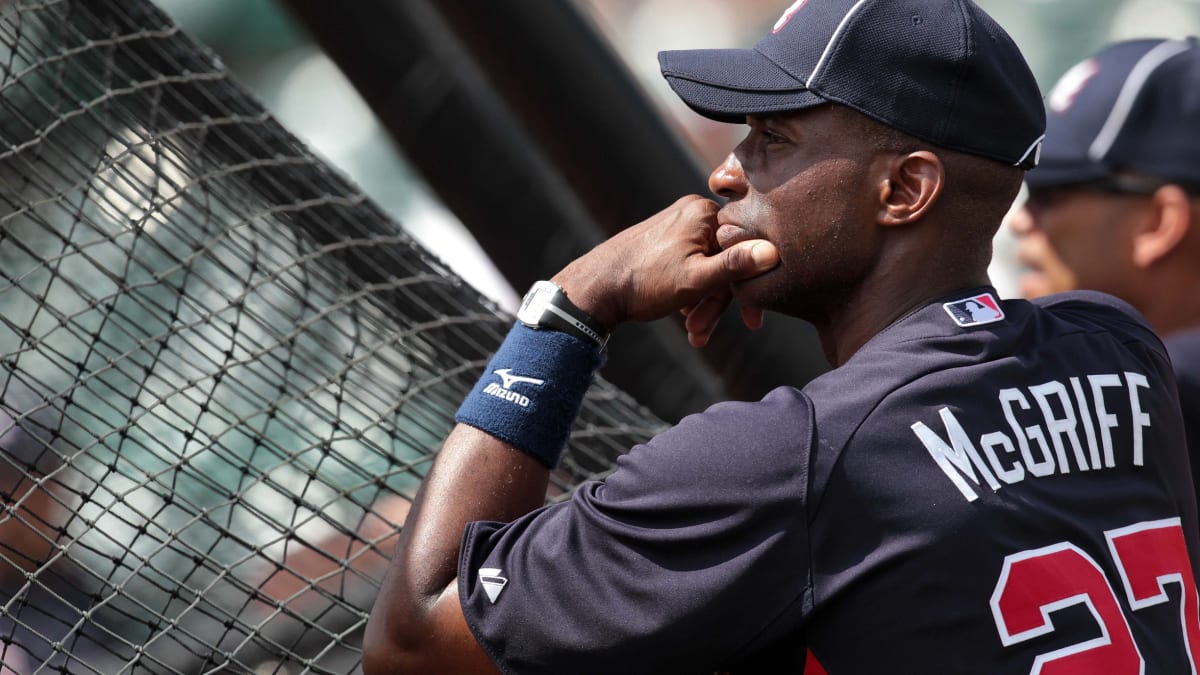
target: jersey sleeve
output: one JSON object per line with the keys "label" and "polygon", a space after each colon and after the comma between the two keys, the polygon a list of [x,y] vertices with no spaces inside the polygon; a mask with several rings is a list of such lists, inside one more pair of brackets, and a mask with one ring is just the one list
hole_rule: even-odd
{"label": "jersey sleeve", "polygon": [[[782,387],[756,403],[722,403],[685,420],[619,459],[618,469],[606,482],[585,484],[569,502],[543,508],[511,523],[472,523],[464,533],[459,565],[459,590],[464,614],[478,641],[505,673],[707,672],[776,652],[781,638],[797,633],[811,599],[805,502],[813,419],[812,405],[800,391]],[[803,659],[803,644],[795,646]]]}
{"label": "jersey sleeve", "polygon": [[[1031,302],[1045,308],[1054,308],[1057,314],[1068,314],[1077,322],[1084,325],[1100,325],[1123,341],[1132,340],[1143,342],[1156,351],[1164,353],[1166,349],[1161,340],[1138,310],[1124,300],[1102,292],[1090,290],[1073,290],[1035,298]],[[1104,311],[1098,311],[1098,307],[1104,307]]]}

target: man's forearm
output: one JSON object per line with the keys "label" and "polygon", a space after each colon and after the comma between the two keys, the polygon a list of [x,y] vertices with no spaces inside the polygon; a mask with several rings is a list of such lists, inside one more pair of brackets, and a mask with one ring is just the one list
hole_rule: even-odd
{"label": "man's forearm", "polygon": [[[453,592],[462,532],[468,523],[481,520],[508,522],[544,504],[549,472],[541,463],[488,434],[461,423],[450,433],[415,500],[391,565],[367,627],[366,643],[374,646],[364,654],[364,668],[372,672],[434,672],[421,668],[419,661],[444,616],[458,610],[458,594]],[[450,665],[442,661],[434,665],[440,670],[450,670]]]}

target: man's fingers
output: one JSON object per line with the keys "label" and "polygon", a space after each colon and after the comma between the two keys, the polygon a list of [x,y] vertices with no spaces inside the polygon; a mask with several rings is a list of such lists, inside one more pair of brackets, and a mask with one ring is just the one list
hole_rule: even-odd
{"label": "man's fingers", "polygon": [[[732,297],[728,294],[723,294],[719,296],[710,296],[687,309],[685,325],[688,335],[689,342],[692,346],[697,348],[705,346],[710,338],[726,308],[732,303]],[[753,330],[759,330],[764,323],[764,312],[761,308],[743,305],[740,309],[742,319],[746,326]]]}
{"label": "man's fingers", "polygon": [[726,307],[730,304],[731,298],[727,293],[719,296],[709,296],[693,306],[692,311],[688,314],[685,324],[688,335],[689,343],[694,347],[703,347],[708,341]]}
{"label": "man's fingers", "polygon": [[757,330],[761,328],[764,322],[764,311],[760,308],[744,305],[740,308],[743,322],[749,328],[753,330]]}
{"label": "man's fingers", "polygon": [[[679,309],[686,318],[685,323],[690,345],[698,348],[706,345],[721,316],[732,301],[732,296],[727,284],[761,274],[775,267],[779,260],[778,252],[774,245],[765,240],[750,240],[741,242],[713,256],[705,257],[693,271],[699,274],[697,287],[721,289],[693,304]],[[761,328],[763,321],[763,310],[752,307],[742,307],[741,312],[743,321],[752,329]]]}

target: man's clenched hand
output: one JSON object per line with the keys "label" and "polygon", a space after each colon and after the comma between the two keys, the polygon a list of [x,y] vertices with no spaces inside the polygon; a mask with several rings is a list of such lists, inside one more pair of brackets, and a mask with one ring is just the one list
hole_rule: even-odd
{"label": "man's clenched hand", "polygon": [[[764,273],[778,265],[778,253],[773,244],[762,239],[741,241],[723,250],[716,240],[718,204],[693,194],[681,199],[652,217],[621,232],[571,263],[553,278],[565,291],[573,303],[588,313],[610,330],[624,322],[654,320],[676,311],[684,312],[690,342],[697,347],[706,343],[723,311],[733,301],[729,284]],[[742,312],[744,321],[753,329],[762,325],[762,310],[746,307]]]}

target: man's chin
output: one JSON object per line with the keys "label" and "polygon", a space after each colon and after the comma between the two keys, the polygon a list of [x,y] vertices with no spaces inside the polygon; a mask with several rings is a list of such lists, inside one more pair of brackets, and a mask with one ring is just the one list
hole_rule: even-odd
{"label": "man's chin", "polygon": [[767,290],[767,285],[763,283],[762,277],[755,277],[731,283],[731,289],[733,298],[740,304],[759,307],[763,306],[764,295]]}
{"label": "man's chin", "polygon": [[736,282],[731,285],[732,295],[735,301],[743,307],[751,307],[762,310],[781,311],[784,299],[788,294],[778,285],[778,280],[773,270],[762,275]]}
{"label": "man's chin", "polygon": [[1041,272],[1031,271],[1022,275],[1019,280],[1019,285],[1022,296],[1027,299],[1031,299],[1049,295],[1056,292],[1048,277]]}

